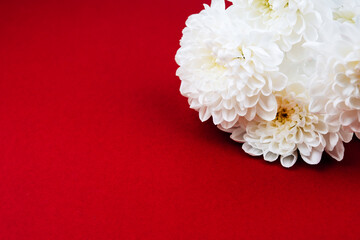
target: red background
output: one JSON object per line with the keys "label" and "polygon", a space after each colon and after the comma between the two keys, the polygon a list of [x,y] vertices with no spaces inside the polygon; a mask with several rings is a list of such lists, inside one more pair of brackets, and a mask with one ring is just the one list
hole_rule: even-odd
{"label": "red background", "polygon": [[358,139],[346,145],[345,159],[339,163],[325,156],[319,166],[309,166],[299,161],[291,170],[283,169],[278,162],[270,164],[261,159],[247,156],[241,149],[241,145],[230,140],[228,134],[219,131],[211,122],[201,123],[195,111],[189,109],[186,99],[179,94],[180,80],[174,75],[177,67],[174,59],[186,18],[202,9],[203,0],[169,1],[163,0],[143,1],[139,0],[65,1],[21,1],[13,0],[0,2],[0,239],[263,239],[273,237],[280,239],[330,238],[355,239],[359,237],[360,153]]}

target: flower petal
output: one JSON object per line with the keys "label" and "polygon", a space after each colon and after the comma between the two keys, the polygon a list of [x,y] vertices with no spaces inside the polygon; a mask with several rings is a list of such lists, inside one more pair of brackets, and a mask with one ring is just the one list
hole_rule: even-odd
{"label": "flower petal", "polygon": [[293,151],[293,154],[286,156],[281,156],[280,161],[282,166],[288,168],[292,167],[296,162],[298,157],[298,154],[296,150],[294,153]]}
{"label": "flower petal", "polygon": [[311,152],[310,150],[310,154],[311,155],[307,156],[301,154],[303,160],[307,163],[311,165],[315,165],[319,163],[321,159],[323,151],[320,151],[320,150],[316,148],[312,148]]}

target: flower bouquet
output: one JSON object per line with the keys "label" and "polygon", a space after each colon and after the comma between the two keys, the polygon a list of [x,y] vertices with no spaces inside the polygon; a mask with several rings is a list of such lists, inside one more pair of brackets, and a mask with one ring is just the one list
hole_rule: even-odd
{"label": "flower bouquet", "polygon": [[200,121],[206,121],[211,117],[213,122],[220,129],[230,133],[233,140],[242,143],[243,150],[253,156],[262,156],[267,161],[272,162],[279,159],[283,167],[292,167],[300,156],[307,164],[318,164],[324,151],[339,162],[344,156],[344,143],[350,142],[354,134],[360,138],[360,0],[231,0],[231,5],[226,7],[224,0],[212,0],[211,5],[206,5],[204,10],[189,17],[175,59],[179,66],[176,73],[181,80],[180,93],[187,98],[191,108],[199,112]]}

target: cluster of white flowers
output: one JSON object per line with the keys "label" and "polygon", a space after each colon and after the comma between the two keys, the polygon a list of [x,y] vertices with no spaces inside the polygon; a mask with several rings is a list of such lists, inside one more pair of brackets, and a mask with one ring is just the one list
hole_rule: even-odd
{"label": "cluster of white flowers", "polygon": [[231,5],[226,7],[224,0],[212,0],[212,3],[198,14],[191,15],[187,21],[176,57],[179,67],[176,73],[181,80],[180,93],[188,99],[190,107],[198,111],[201,120],[205,121],[212,117],[213,122],[222,130],[230,133],[233,140],[243,143],[242,148],[249,154],[255,156],[263,155],[264,159],[271,162],[279,159],[284,168],[293,166],[299,155],[308,164],[319,164],[324,151],[339,162],[344,156],[344,143],[351,141],[354,133],[360,139],[360,0],[231,0]]}

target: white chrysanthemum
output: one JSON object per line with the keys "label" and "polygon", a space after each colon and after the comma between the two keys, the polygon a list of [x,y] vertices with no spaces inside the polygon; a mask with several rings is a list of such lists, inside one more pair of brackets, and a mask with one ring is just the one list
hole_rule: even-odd
{"label": "white chrysanthemum", "polygon": [[251,155],[256,156],[263,155],[265,160],[272,162],[276,160],[280,157],[281,164],[285,167],[291,167],[297,160],[299,152],[303,160],[309,164],[316,164],[320,162],[323,151],[325,150],[333,157],[338,160],[342,160],[344,153],[343,140],[349,141],[350,136],[342,131],[330,132],[326,123],[323,115],[311,113],[308,108],[309,97],[304,86],[298,83],[293,83],[285,90],[276,94],[278,105],[278,111],[275,119],[271,121],[254,121],[248,122],[245,126],[233,129],[231,137],[234,141],[242,142],[244,151]]}
{"label": "white chrysanthemum", "polygon": [[186,23],[187,27],[183,31],[183,36],[180,43],[181,46],[175,57],[179,67],[176,74],[182,79],[180,90],[183,95],[189,98],[190,107],[198,111],[202,121],[208,120],[212,116],[214,124],[219,124],[224,128],[230,128],[238,121],[239,117],[244,117],[249,120],[256,118],[270,120],[275,117],[277,108],[276,99],[272,92],[284,89],[287,79],[285,75],[279,72],[279,66],[283,59],[283,54],[278,45],[271,41],[273,35],[250,28],[241,18],[232,15],[227,11],[223,0],[213,0],[210,8],[205,4],[205,9],[198,14],[190,16]]}
{"label": "white chrysanthemum", "polygon": [[303,38],[307,41],[316,41],[319,35],[319,29],[322,23],[322,16],[327,15],[328,6],[319,0],[315,1],[307,0],[230,0],[234,3],[230,10],[240,15],[256,28],[264,29],[277,34],[279,38],[278,42],[281,48],[285,51],[289,51],[293,45],[300,42]]}
{"label": "white chrysanthemum", "polygon": [[310,106],[312,111],[323,112],[327,113],[326,121],[334,128],[338,128],[342,127],[349,132],[355,132],[357,136],[360,136],[360,29],[354,24],[345,23],[340,25],[341,34],[339,38],[331,43],[318,46],[318,48],[325,48],[331,52],[331,54],[324,50],[324,58],[327,58],[323,68],[318,68],[318,81],[314,85],[312,90],[313,100]]}

